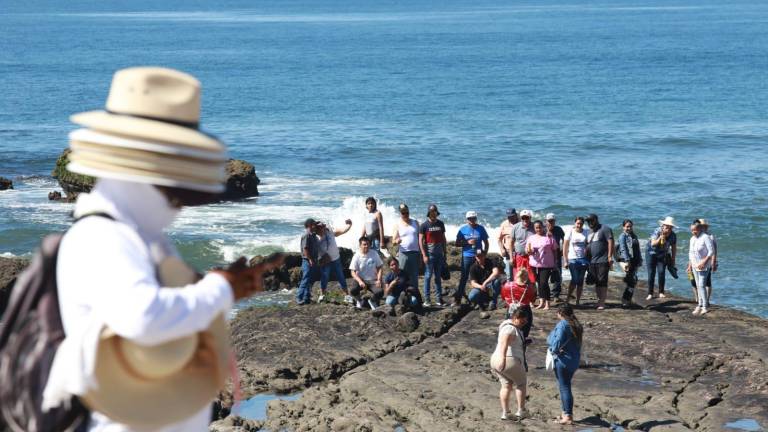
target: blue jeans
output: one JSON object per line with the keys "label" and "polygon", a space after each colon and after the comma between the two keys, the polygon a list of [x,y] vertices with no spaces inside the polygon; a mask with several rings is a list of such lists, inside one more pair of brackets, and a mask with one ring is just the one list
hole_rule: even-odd
{"label": "blue jeans", "polygon": [[711,270],[700,271],[693,269],[694,281],[695,281],[698,295],[698,306],[704,308],[709,308],[709,299],[707,298],[706,285],[708,278],[711,274]]}
{"label": "blue jeans", "polygon": [[477,288],[473,288],[470,292],[468,296],[470,302],[485,307],[490,299],[492,307],[496,307],[498,299],[500,293],[501,283],[500,279],[497,279],[491,282],[490,291],[490,297],[488,292],[483,291]]}
{"label": "blue jeans", "polygon": [[581,259],[569,259],[568,263],[568,267],[570,272],[571,278],[571,284],[574,286],[583,286],[584,282],[585,275],[588,267],[588,261],[583,258]]}
{"label": "blue jeans", "polygon": [[459,285],[458,285],[456,294],[454,296],[458,301],[465,295],[465,291],[466,285],[469,275],[469,269],[475,261],[475,257],[462,256],[462,260],[461,275]]}
{"label": "blue jeans", "polygon": [[418,289],[418,279],[421,260],[421,254],[417,251],[409,251],[407,252],[399,251],[397,259],[399,264],[400,269],[408,275],[409,285]]}
{"label": "blue jeans", "polygon": [[443,266],[445,265],[445,257],[441,254],[428,254],[428,261],[425,267],[424,280],[424,301],[429,302],[430,298],[431,280],[434,275],[435,281],[436,302],[442,303],[442,280],[441,278]]}
{"label": "blue jeans", "polygon": [[325,293],[330,276],[332,271],[334,272],[339,283],[342,289],[347,293],[347,284],[345,276],[343,270],[342,266],[341,259],[337,259],[322,267],[321,272],[321,291]]}
{"label": "blue jeans", "polygon": [[555,365],[554,370],[559,387],[560,396],[563,414],[564,413],[571,416],[573,415],[573,408],[572,379],[576,371],[567,368],[561,361],[555,360]]}
{"label": "blue jeans", "polygon": [[647,254],[646,258],[648,278],[648,293],[653,294],[656,277],[657,272],[658,274],[658,293],[664,293],[665,289],[665,284],[666,264],[665,255],[651,254]]}
{"label": "blue jeans", "polygon": [[296,295],[296,303],[309,303],[311,300],[311,288],[314,282],[318,269],[318,265],[310,266],[309,262],[306,258],[302,258],[302,276]]}

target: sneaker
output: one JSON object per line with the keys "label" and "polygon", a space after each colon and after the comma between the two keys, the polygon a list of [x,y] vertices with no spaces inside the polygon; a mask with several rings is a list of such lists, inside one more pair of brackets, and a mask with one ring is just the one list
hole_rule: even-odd
{"label": "sneaker", "polygon": [[661,298],[666,298],[666,295],[664,293],[660,293],[658,297]]}
{"label": "sneaker", "polygon": [[521,420],[528,417],[528,410],[524,408],[525,409],[519,410],[515,413],[515,417],[519,420]]}
{"label": "sneaker", "polygon": [[700,315],[703,315],[708,313],[708,308],[701,308]]}
{"label": "sneaker", "polygon": [[424,302],[422,305],[423,307],[428,308],[432,306],[429,302]]}
{"label": "sneaker", "polygon": [[368,305],[370,306],[371,310],[376,310],[377,308],[377,307],[371,299],[368,300]]}
{"label": "sneaker", "polygon": [[441,302],[437,302],[436,304],[435,302],[435,306],[439,308],[441,308],[445,307],[445,304]]}
{"label": "sneaker", "polygon": [[495,303],[491,303],[490,307],[489,305],[489,310],[491,310],[492,311],[497,309],[497,304]]}
{"label": "sneaker", "polygon": [[698,315],[700,314],[702,309],[698,306],[692,311],[693,316],[694,315]]}
{"label": "sneaker", "polygon": [[356,309],[360,309],[359,310],[363,309],[363,301],[361,300],[357,300],[355,305]]}
{"label": "sneaker", "polygon": [[345,303],[348,304],[353,304],[355,303],[353,297],[350,295],[345,295],[344,300]]}
{"label": "sneaker", "polygon": [[514,417],[513,417],[511,413],[509,413],[503,412],[500,417],[501,420],[513,420]]}
{"label": "sneaker", "polygon": [[326,295],[322,294],[318,297],[317,302],[318,303],[322,303],[324,301],[325,297],[325,296]]}
{"label": "sneaker", "polygon": [[647,302],[648,301],[653,299],[653,295],[651,294],[649,294],[646,298]]}

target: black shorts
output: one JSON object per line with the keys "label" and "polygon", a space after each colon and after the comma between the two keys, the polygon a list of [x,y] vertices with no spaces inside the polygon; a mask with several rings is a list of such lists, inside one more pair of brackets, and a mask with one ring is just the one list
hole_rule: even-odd
{"label": "black shorts", "polygon": [[609,266],[607,262],[605,263],[589,263],[589,271],[594,277],[596,286],[607,286],[608,282]]}

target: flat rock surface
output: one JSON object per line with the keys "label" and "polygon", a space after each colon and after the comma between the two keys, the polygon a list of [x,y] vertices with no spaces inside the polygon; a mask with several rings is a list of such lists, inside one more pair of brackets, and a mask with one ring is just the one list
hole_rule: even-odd
{"label": "flat rock surface", "polygon": [[[497,327],[505,312],[493,311],[489,319],[481,319],[479,310],[461,309],[433,309],[420,316],[419,328],[407,334],[396,330],[397,317],[375,317],[343,305],[330,304],[274,309],[254,309],[241,313],[233,324],[233,332],[246,396],[263,391],[292,391],[309,386],[297,401],[270,401],[267,421],[245,423],[231,416],[212,425],[212,430],[359,431],[520,431],[637,429],[727,431],[726,424],[743,418],[755,421],[761,428],[768,428],[768,368],[766,364],[768,333],[767,321],[738,311],[715,307],[707,316],[692,316],[693,302],[679,298],[641,300],[629,311],[617,305],[617,283],[612,281],[608,310],[596,311],[590,287],[576,313],[585,328],[585,362],[574,377],[575,427],[561,427],[551,422],[560,412],[559,395],[554,375],[543,368],[547,334],[556,323],[555,311],[534,311],[533,343],[528,351],[528,408],[532,416],[519,422],[499,420],[498,382],[491,374],[488,363],[496,342]],[[646,293],[640,288],[634,298],[644,299]]]}

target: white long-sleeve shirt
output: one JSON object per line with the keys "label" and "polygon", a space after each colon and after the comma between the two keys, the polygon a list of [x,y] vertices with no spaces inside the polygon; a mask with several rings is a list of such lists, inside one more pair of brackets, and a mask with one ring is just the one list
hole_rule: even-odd
{"label": "white long-sleeve shirt", "polygon": [[[93,384],[92,369],[98,333],[92,330],[107,326],[118,335],[140,344],[155,345],[205,330],[217,315],[228,312],[234,301],[229,283],[221,275],[209,274],[197,283],[181,288],[162,287],[156,276],[156,266],[163,258],[177,254],[162,230],[172,222],[175,212],[168,207],[167,200],[153,186],[105,179],[99,182],[91,194],[79,196],[74,216],[103,211],[116,219],[89,217],[77,222],[63,238],[58,255],[57,278],[62,321],[67,337],[56,356],[49,386],[58,386],[74,394]],[[166,427],[161,431],[204,431],[208,429],[211,409],[208,405],[190,419]],[[127,432],[137,430],[114,422],[98,412],[93,412],[89,431]],[[73,367],[78,368],[75,378],[61,375]]]}

